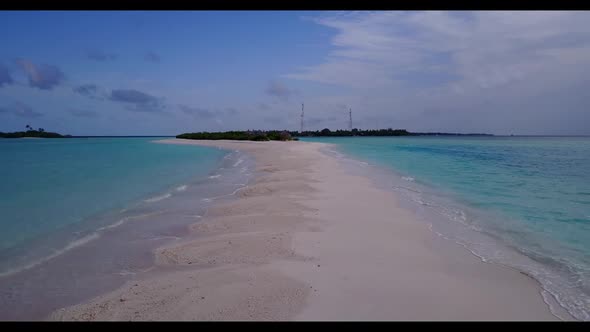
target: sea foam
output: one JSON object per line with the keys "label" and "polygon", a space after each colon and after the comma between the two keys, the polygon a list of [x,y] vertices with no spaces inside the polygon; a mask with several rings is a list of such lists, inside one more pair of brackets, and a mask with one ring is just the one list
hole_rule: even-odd
{"label": "sea foam", "polygon": [[150,203],[151,203],[163,200],[168,198],[172,196],[172,194],[171,193],[167,193],[162,195],[149,198],[143,201]]}

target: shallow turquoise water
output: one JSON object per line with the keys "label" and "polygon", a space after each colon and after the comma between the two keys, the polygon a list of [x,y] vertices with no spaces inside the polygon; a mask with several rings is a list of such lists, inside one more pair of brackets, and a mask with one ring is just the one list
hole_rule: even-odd
{"label": "shallow turquoise water", "polygon": [[590,137],[505,137],[466,138],[442,137],[353,137],[349,138],[309,138],[303,140],[335,143],[339,151],[372,164],[391,169],[414,191],[420,191],[422,204],[429,205],[439,197],[445,197],[450,204],[463,207],[456,219],[466,226],[485,233],[526,255],[555,275],[559,274],[560,279],[551,279],[548,272],[533,271],[534,276],[547,277],[546,283],[558,296],[560,301],[581,319],[588,319],[590,308]]}
{"label": "shallow turquoise water", "polygon": [[0,320],[41,320],[56,309],[79,303],[119,287],[133,278],[139,278],[159,269],[154,263],[154,250],[190,236],[189,226],[199,221],[213,202],[231,200],[238,189],[246,186],[252,177],[254,163],[251,157],[240,152],[204,147],[152,143],[155,138],[105,138],[37,140],[17,139],[0,140],[0,269]]}
{"label": "shallow turquoise water", "polygon": [[205,175],[216,166],[225,153],[221,150],[202,147],[150,143],[157,138],[75,138],[38,140],[20,139],[0,139],[0,250],[9,248],[56,231],[65,226],[74,224],[107,210],[127,208],[127,204],[155,195],[170,186],[180,184],[187,179]]}

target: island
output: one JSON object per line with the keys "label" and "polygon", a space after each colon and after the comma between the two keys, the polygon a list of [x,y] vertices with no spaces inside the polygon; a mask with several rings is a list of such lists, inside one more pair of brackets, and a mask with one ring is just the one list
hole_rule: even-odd
{"label": "island", "polygon": [[297,140],[287,131],[280,131],[274,130],[268,131],[256,130],[252,131],[237,131],[215,132],[208,132],[186,133],[178,135],[175,138],[199,140],[236,140],[259,141],[284,141]]}
{"label": "island", "polygon": [[73,137],[70,135],[62,135],[58,133],[45,131],[43,128],[38,128],[38,130],[33,129],[31,126],[28,125],[24,128],[28,130],[25,131],[11,132],[4,133],[6,132],[0,132],[0,138],[68,138]]}
{"label": "island", "polygon": [[300,137],[334,137],[357,136],[493,136],[492,134],[474,133],[451,133],[429,132],[422,133],[420,132],[410,132],[404,129],[390,129],[360,130],[356,128],[351,130],[340,130],[332,131],[327,128],[317,131],[305,131],[301,132],[295,131],[281,131],[275,130],[267,131],[259,130],[237,131],[215,132],[206,132],[186,133],[175,136],[177,138],[199,140],[237,140],[260,141],[296,141]]}
{"label": "island", "polygon": [[352,136],[493,136],[492,134],[476,133],[454,133],[432,132],[410,132],[405,129],[393,129],[391,128],[385,129],[363,130],[355,128],[351,130],[340,130],[332,131],[327,128],[325,128],[320,131],[289,132],[294,136],[301,137],[329,137]]}

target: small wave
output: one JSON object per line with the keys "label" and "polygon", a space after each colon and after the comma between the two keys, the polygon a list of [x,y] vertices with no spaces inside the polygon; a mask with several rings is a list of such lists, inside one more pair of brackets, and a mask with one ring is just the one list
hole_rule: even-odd
{"label": "small wave", "polygon": [[344,158],[345,156],[337,151],[333,149],[327,148],[326,147],[324,151],[335,156],[337,158]]}
{"label": "small wave", "polygon": [[156,196],[145,200],[143,201],[150,203],[156,202],[171,197],[171,195],[170,193],[166,193],[166,194],[160,196]]}
{"label": "small wave", "polygon": [[115,228],[121,225],[126,222],[129,218],[127,217],[128,218],[123,218],[115,223],[110,225],[98,228],[98,231],[102,231],[103,230]]}
{"label": "small wave", "polygon": [[233,167],[236,167],[241,164],[244,160],[240,158],[237,162],[233,164]]}
{"label": "small wave", "polygon": [[[496,246],[490,243],[483,244],[478,242],[471,242],[466,239],[464,235],[448,235],[435,230],[431,222],[429,228],[433,233],[440,237],[453,242],[461,246],[483,262],[496,264],[510,268],[518,271],[537,281],[541,287],[541,294],[552,315],[562,320],[566,319],[563,313],[566,313],[577,319],[588,320],[588,315],[586,311],[580,311],[579,308],[586,306],[587,299],[575,300],[571,303],[572,299],[563,300],[564,296],[559,289],[554,287],[555,282],[555,278],[543,265],[539,266],[532,265],[514,260],[501,249],[490,250],[489,246]],[[483,231],[483,229],[468,222],[469,218],[463,210],[441,206],[437,206],[442,209],[437,211],[448,219],[461,224],[468,229],[489,236],[492,234]],[[520,254],[536,262],[541,262],[541,256],[536,255],[534,251],[526,250],[522,248],[514,248]]]}
{"label": "small wave", "polygon": [[182,192],[180,191],[184,191],[186,190],[188,186],[186,185],[182,185],[178,187],[177,186],[176,191]]}
{"label": "small wave", "polygon": [[149,239],[150,240],[156,240],[171,239],[178,240],[182,238],[175,236],[156,236]]}
{"label": "small wave", "polygon": [[221,177],[221,175],[219,174],[215,174],[217,175],[212,175],[208,177],[208,178],[212,179]]}
{"label": "small wave", "polygon": [[8,276],[34,267],[48,261],[61,255],[70,250],[83,245],[92,241],[100,237],[99,233],[93,233],[73,241],[61,249],[57,250],[52,254],[30,263],[21,267],[5,271],[0,273],[0,277]]}
{"label": "small wave", "polygon": [[422,193],[420,191],[405,187],[401,186],[392,186],[393,189],[398,189],[410,191],[416,193],[420,193],[418,194]]}
{"label": "small wave", "polygon": [[433,205],[419,198],[416,198],[415,201],[416,202],[420,204],[420,205],[429,206],[433,206]]}
{"label": "small wave", "polygon": [[[210,198],[205,198],[201,200],[205,202],[210,202],[214,199],[222,198],[223,197],[232,196],[236,194],[239,191],[247,187],[246,184],[242,184],[244,185],[234,190],[232,193],[218,196]],[[241,184],[235,184],[238,185],[243,185]]]}
{"label": "small wave", "polygon": [[97,231],[102,231],[108,229],[116,228],[116,227],[120,226],[129,220],[133,219],[137,219],[163,213],[165,211],[157,211],[159,212],[155,212],[143,214],[132,216],[125,217],[114,223],[110,225],[104,226],[97,229]]}
{"label": "small wave", "polygon": [[405,176],[401,178],[404,179],[402,180],[413,182],[415,179],[413,177],[407,176]]}
{"label": "small wave", "polygon": [[[542,287],[541,293],[543,300],[549,308],[552,315],[563,321],[567,320],[568,318],[561,314],[559,313],[564,310],[569,313],[564,307],[560,305],[558,300],[557,299],[553,294]],[[538,279],[532,278],[536,280]]]}
{"label": "small wave", "polygon": [[230,195],[235,195],[237,192],[245,188],[246,187],[241,187],[236,189],[230,194],[228,195],[232,196]]}

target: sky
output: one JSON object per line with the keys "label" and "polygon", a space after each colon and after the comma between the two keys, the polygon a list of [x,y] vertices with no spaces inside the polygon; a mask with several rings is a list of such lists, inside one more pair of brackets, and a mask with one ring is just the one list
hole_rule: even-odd
{"label": "sky", "polygon": [[305,105],[305,130],[346,129],[351,108],[354,127],[361,129],[390,128],[416,131],[537,135],[590,135],[590,13],[582,11],[474,11],[439,12],[433,11],[138,11],[33,12],[3,11],[0,16],[0,132],[23,130],[26,125],[70,135],[174,135],[186,132],[261,129],[299,130],[301,106]]}

